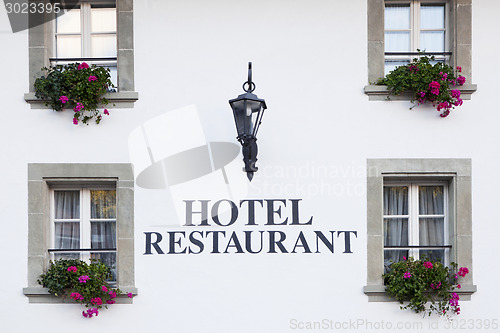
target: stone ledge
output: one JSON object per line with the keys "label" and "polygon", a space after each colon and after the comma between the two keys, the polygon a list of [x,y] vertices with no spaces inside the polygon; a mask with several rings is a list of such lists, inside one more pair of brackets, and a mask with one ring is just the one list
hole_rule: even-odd
{"label": "stone ledge", "polygon": [[[108,108],[133,108],[135,103],[139,98],[138,92],[129,92],[127,91],[125,92],[108,93],[103,96],[109,101]],[[44,100],[37,98],[33,92],[24,94],[24,100],[31,105],[31,109],[49,109],[50,107],[44,105]]]}
{"label": "stone ledge", "polygon": [[[29,303],[42,303],[46,304],[51,303],[66,303],[75,304],[74,300],[68,298],[64,298],[52,295],[47,288],[39,287],[27,287],[23,289],[23,294],[29,298]],[[123,294],[116,298],[116,304],[133,304],[133,298],[129,298],[127,295],[129,292],[136,296],[138,295],[138,289],[134,287],[119,287]]]}
{"label": "stone ledge", "polygon": [[[410,101],[413,96],[411,93],[404,93],[400,95],[391,95],[386,85],[368,85],[364,87],[364,93],[368,95],[370,101],[384,101],[391,100]],[[466,84],[455,88],[461,91],[461,98],[464,100],[470,100],[472,95],[477,89],[477,84]]]}
{"label": "stone ledge", "polygon": [[[386,293],[386,287],[383,285],[368,285],[363,287],[363,291],[368,297],[369,302],[398,302],[393,298],[389,297]],[[477,285],[468,285],[462,284],[460,289],[453,290],[460,296],[460,300],[465,301],[471,301],[471,295],[477,291]]]}

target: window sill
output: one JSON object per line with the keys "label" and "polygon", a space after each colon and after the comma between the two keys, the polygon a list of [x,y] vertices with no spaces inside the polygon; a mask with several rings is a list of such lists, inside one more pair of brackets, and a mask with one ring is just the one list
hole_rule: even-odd
{"label": "window sill", "polygon": [[[109,93],[103,96],[108,100],[110,108],[133,108],[135,103],[139,97],[137,92],[118,92],[114,93]],[[44,105],[44,101],[36,97],[35,98],[35,93],[32,92],[24,94],[24,100],[31,105],[31,109],[49,109],[50,107]]]}
{"label": "window sill", "polygon": [[[413,96],[411,93],[406,93],[399,95],[391,95],[389,89],[388,91],[387,86],[381,85],[368,85],[364,87],[364,91],[369,97],[369,101],[378,101],[395,100],[410,101]],[[477,84],[466,84],[462,86],[456,87],[461,93],[461,98],[464,100],[470,100],[472,95],[477,89]]]}
{"label": "window sill", "polygon": [[[386,287],[382,285],[369,285],[363,287],[363,291],[368,297],[369,302],[397,302],[395,299],[388,296],[385,291]],[[471,295],[477,291],[477,285],[466,285],[462,284],[460,289],[456,289],[455,292],[460,296],[460,300],[467,301],[471,301]]]}
{"label": "window sill", "polygon": [[[45,303],[43,304],[52,303],[68,303],[75,304],[74,300],[67,298],[58,297],[53,295],[49,293],[47,288],[39,287],[28,287],[23,289],[23,294],[29,298],[29,303]],[[137,288],[133,287],[119,287],[123,294],[116,298],[116,304],[133,304],[133,298],[129,298],[126,294],[131,293],[135,296],[137,296],[138,292]]]}

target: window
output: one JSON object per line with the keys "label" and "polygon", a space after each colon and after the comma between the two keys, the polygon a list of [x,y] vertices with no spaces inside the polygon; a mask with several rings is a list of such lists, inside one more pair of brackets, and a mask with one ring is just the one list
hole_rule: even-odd
{"label": "window", "polygon": [[70,10],[63,10],[64,15],[58,15],[55,20],[55,38],[54,57],[50,59],[52,64],[66,64],[83,59],[90,64],[106,67],[110,69],[112,82],[117,86],[117,64],[116,59],[117,55],[116,42],[116,9],[114,4],[100,4],[82,3],[76,7]]}
{"label": "window", "polygon": [[[84,61],[109,68],[111,72],[111,78],[117,88],[105,96],[115,107],[122,108],[133,107],[134,103],[138,98],[138,94],[134,90],[134,55],[133,32],[133,1],[94,0],[80,1],[78,6],[72,5],[71,10],[63,10],[64,15],[47,14],[46,23],[33,27],[29,29],[29,93],[25,94],[25,100],[34,108],[42,108],[46,107],[34,94],[34,81],[43,74],[42,68],[52,65]],[[41,0],[29,0],[33,2],[43,1]]]}
{"label": "window", "polygon": [[[125,294],[129,292],[137,293],[134,280],[134,180],[131,164],[68,164],[64,163],[44,164],[28,164],[28,287],[24,289],[24,293],[32,303],[44,303],[61,301],[51,295],[37,283],[38,276],[48,269],[50,260],[61,258],[80,258],[84,260],[91,258],[101,259],[105,264],[112,268],[114,282]],[[120,302],[130,302],[130,298],[124,297]]]}
{"label": "window", "polygon": [[51,232],[53,248],[49,250],[52,260],[64,258],[87,260],[91,258],[100,260],[112,270],[112,281],[116,281],[116,189],[84,189],[52,190],[51,216],[53,224]]}
{"label": "window", "polygon": [[437,61],[445,61],[448,50],[446,22],[446,3],[430,3],[423,1],[407,1],[403,3],[386,1],[384,19],[385,63],[385,74],[387,74],[398,66],[405,65],[409,63],[419,51],[434,55]]}
{"label": "window", "polygon": [[407,182],[401,183],[393,182],[384,185],[383,194],[384,252],[384,272],[388,272],[390,264],[403,260],[403,257],[412,257],[419,260],[423,255],[434,261],[439,260],[445,264],[449,264],[449,250],[451,246],[448,241],[447,216],[447,183],[419,182]]}
{"label": "window", "polygon": [[[469,83],[460,87],[462,99],[470,99],[470,95],[477,90],[476,84],[469,84],[472,80],[472,0],[367,0],[368,56],[368,79],[369,85],[364,88],[370,100],[386,100],[389,94],[386,87],[371,85],[397,66],[406,64],[414,57],[418,49],[434,55],[437,60],[448,62],[452,67],[462,66],[462,75],[466,77]],[[399,99],[410,100],[410,96],[390,96],[395,100]]]}
{"label": "window", "polygon": [[390,301],[385,292],[382,276],[390,263],[402,260],[403,255],[418,258],[423,255],[434,259],[440,259],[446,264],[452,261],[469,268],[471,274],[466,276],[459,292],[462,300],[469,300],[471,294],[477,290],[473,284],[472,241],[472,216],[471,161],[467,159],[368,159],[367,167],[367,285],[363,288],[370,301]]}

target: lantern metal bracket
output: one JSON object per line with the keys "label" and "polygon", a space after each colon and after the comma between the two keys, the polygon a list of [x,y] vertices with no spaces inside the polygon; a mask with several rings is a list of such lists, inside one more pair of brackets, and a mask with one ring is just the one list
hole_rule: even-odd
{"label": "lantern metal bracket", "polygon": [[[252,63],[248,62],[248,77],[247,81],[243,83],[242,87],[245,92],[245,94],[240,95],[236,98],[229,101],[233,111],[238,132],[237,140],[239,141],[242,146],[243,159],[245,166],[243,170],[247,173],[247,177],[251,182],[253,175],[258,169],[255,165],[257,160],[257,153],[258,151],[256,134],[261,123],[262,116],[264,111],[267,107],[263,99],[259,99],[256,95],[252,94],[256,87],[255,83],[252,80]],[[250,119],[252,114],[256,116],[254,120]],[[252,104],[255,106],[249,107],[247,103]],[[251,112],[247,110],[251,107]]]}

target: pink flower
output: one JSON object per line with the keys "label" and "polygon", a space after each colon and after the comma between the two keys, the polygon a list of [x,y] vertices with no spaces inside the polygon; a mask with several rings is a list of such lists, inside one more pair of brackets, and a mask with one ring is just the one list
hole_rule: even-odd
{"label": "pink flower", "polygon": [[440,87],[440,83],[436,81],[432,81],[429,85],[429,89],[439,89]]}
{"label": "pink flower", "polygon": [[69,266],[67,269],[68,272],[77,272],[77,267],[75,266]]}
{"label": "pink flower", "polygon": [[95,306],[97,306],[102,305],[102,301],[101,298],[97,297],[96,298],[92,298],[91,301],[91,303]]}
{"label": "pink flower", "polygon": [[85,313],[85,311],[82,311],[82,315],[87,318],[91,318],[95,313],[96,317],[99,313],[98,309],[96,308],[92,308],[88,309]]}
{"label": "pink flower", "polygon": [[109,115],[109,113],[107,109],[106,110],[105,108],[103,113],[106,115]]}
{"label": "pink flower", "polygon": [[74,299],[75,301],[79,300],[83,300],[85,298],[82,295],[77,292],[74,292],[70,294],[70,298]]}
{"label": "pink flower", "polygon": [[455,89],[454,89],[449,92],[451,92],[451,96],[454,98],[459,98],[461,94],[461,92],[459,90]]}
{"label": "pink flower", "polygon": [[405,272],[403,277],[406,279],[411,277],[412,276],[410,272],[406,271],[408,272]]}
{"label": "pink flower", "polygon": [[455,101],[454,105],[457,106],[461,106],[463,104],[463,100],[460,98],[459,98]]}
{"label": "pink flower", "polygon": [[97,79],[97,77],[95,76],[89,76],[88,80],[89,82],[94,81],[98,80]]}
{"label": "pink flower", "polygon": [[108,292],[108,290],[106,286],[102,286],[102,288],[101,288],[103,292]]}
{"label": "pink flower", "polygon": [[460,299],[457,293],[452,293],[451,297],[449,301],[450,305],[456,307],[458,306],[458,300]]}
{"label": "pink flower", "polygon": [[86,62],[82,62],[82,63],[78,65],[77,69],[79,70],[89,68],[89,66]]}
{"label": "pink flower", "polygon": [[134,297],[132,293],[129,292],[127,295],[129,298],[133,298]]}
{"label": "pink flower", "polygon": [[464,76],[459,76],[456,81],[459,85],[463,85],[465,83],[466,79]]}
{"label": "pink flower", "polygon": [[457,286],[458,289],[461,289],[461,285],[459,283]]}
{"label": "pink flower", "polygon": [[423,263],[424,267],[429,268],[433,269],[431,268],[433,268],[433,264],[429,261]]}
{"label": "pink flower", "polygon": [[63,96],[60,97],[59,100],[60,101],[64,104],[68,102],[69,98],[68,100],[68,97],[63,95]]}
{"label": "pink flower", "polygon": [[115,291],[111,290],[110,292],[109,290],[109,294],[111,298],[116,298],[117,295]]}
{"label": "pink flower", "polygon": [[85,275],[83,275],[79,277],[79,283],[85,283],[90,279],[89,276]]}
{"label": "pink flower", "polygon": [[435,285],[432,283],[430,284],[432,285],[430,285],[432,289],[439,289],[441,285],[441,282],[439,282],[439,283]]}
{"label": "pink flower", "polygon": [[74,108],[74,112],[80,112],[83,108],[84,110],[84,107],[81,103],[77,103],[77,104]]}
{"label": "pink flower", "polygon": [[116,302],[113,300],[106,300],[106,303],[109,304],[113,304]]}
{"label": "pink flower", "polygon": [[462,68],[459,66],[456,67],[456,68],[458,72],[462,72]]}
{"label": "pink flower", "polygon": [[74,125],[78,125],[78,119],[77,118],[73,118],[73,123]]}
{"label": "pink flower", "polygon": [[458,275],[463,276],[461,277],[465,277],[466,274],[470,272],[469,271],[468,268],[464,267],[461,267],[459,270]]}
{"label": "pink flower", "polygon": [[406,260],[406,257],[404,256],[403,255],[403,260],[407,261]]}
{"label": "pink flower", "polygon": [[448,109],[446,110],[442,113],[439,115],[444,118],[445,117],[446,117],[450,114],[450,110]]}

